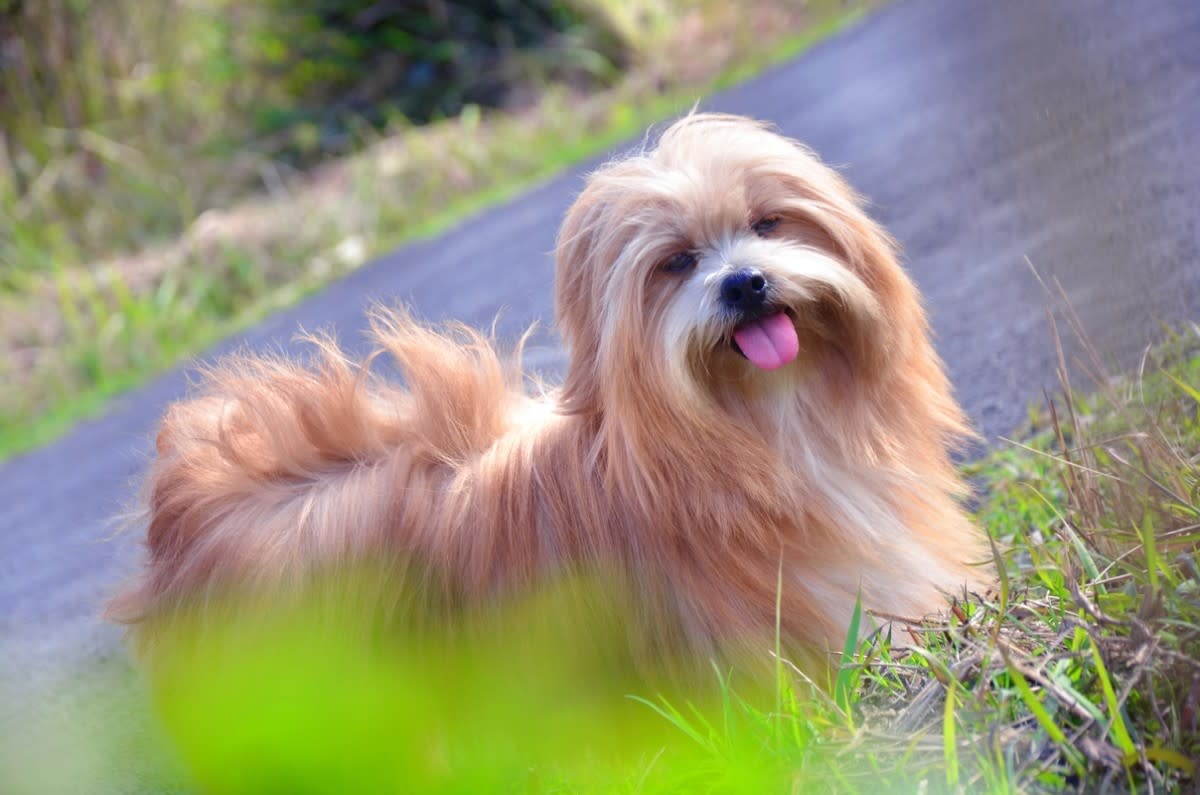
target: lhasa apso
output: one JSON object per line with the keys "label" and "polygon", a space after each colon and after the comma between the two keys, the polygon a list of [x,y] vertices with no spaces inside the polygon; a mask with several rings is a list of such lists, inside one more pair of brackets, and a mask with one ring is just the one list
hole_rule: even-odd
{"label": "lhasa apso", "polygon": [[483,603],[561,573],[595,568],[621,572],[652,627],[702,655],[762,650],[777,628],[789,648],[816,654],[843,643],[856,604],[885,615],[917,619],[945,607],[947,597],[985,580],[983,538],[959,504],[966,490],[948,451],[969,432],[934,349],[916,288],[897,262],[896,248],[840,177],[803,147],[744,117],[695,113],[671,125],[652,146],[597,169],[567,215],[557,243],[556,316],[571,359],[561,388],[533,388],[487,338],[462,326],[439,332],[393,310],[373,314],[373,340],[401,366],[406,387],[389,383],[321,337],[316,365],[246,355],[216,366],[202,395],[172,406],[163,421],[149,483],[148,567],[109,607],[113,619],[137,623],[162,616],[221,587],[252,586],[268,593],[317,571],[374,559],[420,568],[452,592],[456,603]]}

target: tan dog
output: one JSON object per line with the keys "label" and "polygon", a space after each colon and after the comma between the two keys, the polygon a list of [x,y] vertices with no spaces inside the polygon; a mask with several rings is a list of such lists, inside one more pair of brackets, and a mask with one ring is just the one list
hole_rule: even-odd
{"label": "tan dog", "polygon": [[603,568],[621,572],[636,592],[651,628],[683,641],[694,654],[763,653],[779,617],[784,643],[802,655],[842,644],[858,594],[865,608],[915,619],[946,606],[946,596],[984,578],[982,537],[958,504],[965,490],[947,450],[968,431],[931,343],[916,289],[896,261],[894,246],[841,179],[806,149],[745,118],[695,113],[670,126],[653,147],[598,169],[568,214],[557,247],[557,318],[572,359],[562,388],[530,396],[487,339],[463,327],[440,334],[399,313],[377,312],[373,338],[406,374],[407,390],[384,382],[323,339],[318,367],[248,356],[218,365],[203,396],[172,406],[164,421],[149,486],[148,566],[141,580],[112,601],[109,615],[126,623],[159,617],[222,586],[252,586],[269,592],[313,572],[373,559],[419,567],[450,589],[458,603],[484,602],[558,572]]}

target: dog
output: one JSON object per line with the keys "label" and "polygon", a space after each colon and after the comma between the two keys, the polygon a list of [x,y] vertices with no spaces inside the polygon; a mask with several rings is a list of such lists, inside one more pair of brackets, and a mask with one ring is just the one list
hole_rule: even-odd
{"label": "dog", "polygon": [[898,262],[897,248],[841,177],[803,146],[746,117],[693,112],[635,152],[596,169],[566,216],[556,246],[556,319],[570,359],[560,387],[531,383],[489,337],[460,325],[438,331],[399,310],[376,309],[370,324],[377,351],[395,358],[406,384],[399,386],[348,359],[329,337],[315,337],[315,363],[242,354],[212,367],[199,395],[168,408],[148,481],[147,563],[139,578],[111,601],[107,615],[152,636],[154,622],[222,588],[245,587],[269,595],[312,574],[374,559],[421,571],[464,604],[483,604],[565,572],[598,569],[620,572],[635,592],[649,630],[675,639],[692,655],[762,654],[774,637],[803,657],[842,647],[856,609],[913,621],[946,608],[948,598],[988,582],[985,539],[961,506],[967,491],[951,455],[972,434],[933,347],[917,289]]}

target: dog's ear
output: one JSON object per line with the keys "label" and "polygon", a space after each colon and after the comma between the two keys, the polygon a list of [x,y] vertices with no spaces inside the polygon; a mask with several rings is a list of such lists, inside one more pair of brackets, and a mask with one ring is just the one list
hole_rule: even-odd
{"label": "dog's ear", "polygon": [[866,204],[835,172],[822,166],[816,177],[797,184],[797,191],[806,190],[810,217],[825,230],[836,253],[873,292],[881,308],[880,326],[874,326],[862,349],[869,355],[860,360],[855,383],[863,387],[862,400],[848,403],[859,408],[857,422],[843,422],[841,429],[858,428],[859,438],[848,447],[873,450],[875,456],[885,449],[909,460],[922,453],[932,460],[944,458],[944,449],[972,436],[969,424],[955,400],[943,365],[934,348],[930,326],[918,289],[901,263],[898,243],[867,213]]}
{"label": "dog's ear", "polygon": [[575,414],[597,413],[600,407],[598,362],[599,354],[599,313],[602,296],[598,270],[602,265],[596,261],[597,240],[604,224],[608,209],[593,181],[577,199],[568,212],[559,233],[556,248],[556,283],[555,287],[556,321],[569,351],[570,363],[560,402],[564,411]]}

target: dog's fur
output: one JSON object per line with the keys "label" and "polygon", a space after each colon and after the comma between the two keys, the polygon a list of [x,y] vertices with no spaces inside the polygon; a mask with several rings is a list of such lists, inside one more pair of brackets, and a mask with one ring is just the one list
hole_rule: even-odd
{"label": "dog's fur", "polygon": [[[399,312],[374,313],[373,340],[402,368],[408,388],[388,384],[321,338],[316,366],[253,356],[218,364],[201,396],[172,406],[163,422],[149,485],[148,566],[140,579],[111,602],[109,615],[125,623],[160,617],[221,585],[275,589],[311,572],[366,559],[417,561],[461,600],[483,602],[561,571],[607,567],[624,573],[663,628],[700,655],[727,653],[774,636],[777,613],[785,643],[817,652],[845,637],[858,593],[865,608],[915,619],[945,606],[947,596],[983,580],[981,537],[958,504],[965,490],[947,451],[969,433],[934,350],[917,292],[897,261],[894,246],[843,181],[806,149],[745,118],[692,113],[666,130],[654,146],[598,169],[566,217],[557,246],[557,319],[571,356],[563,387],[533,396],[485,337],[464,327],[438,333]],[[736,317],[717,300],[722,277],[746,266],[765,274],[772,304],[786,310],[799,335],[797,359],[772,372],[754,367],[731,343]],[[694,268],[677,274],[663,267],[679,251],[695,252]]]}

